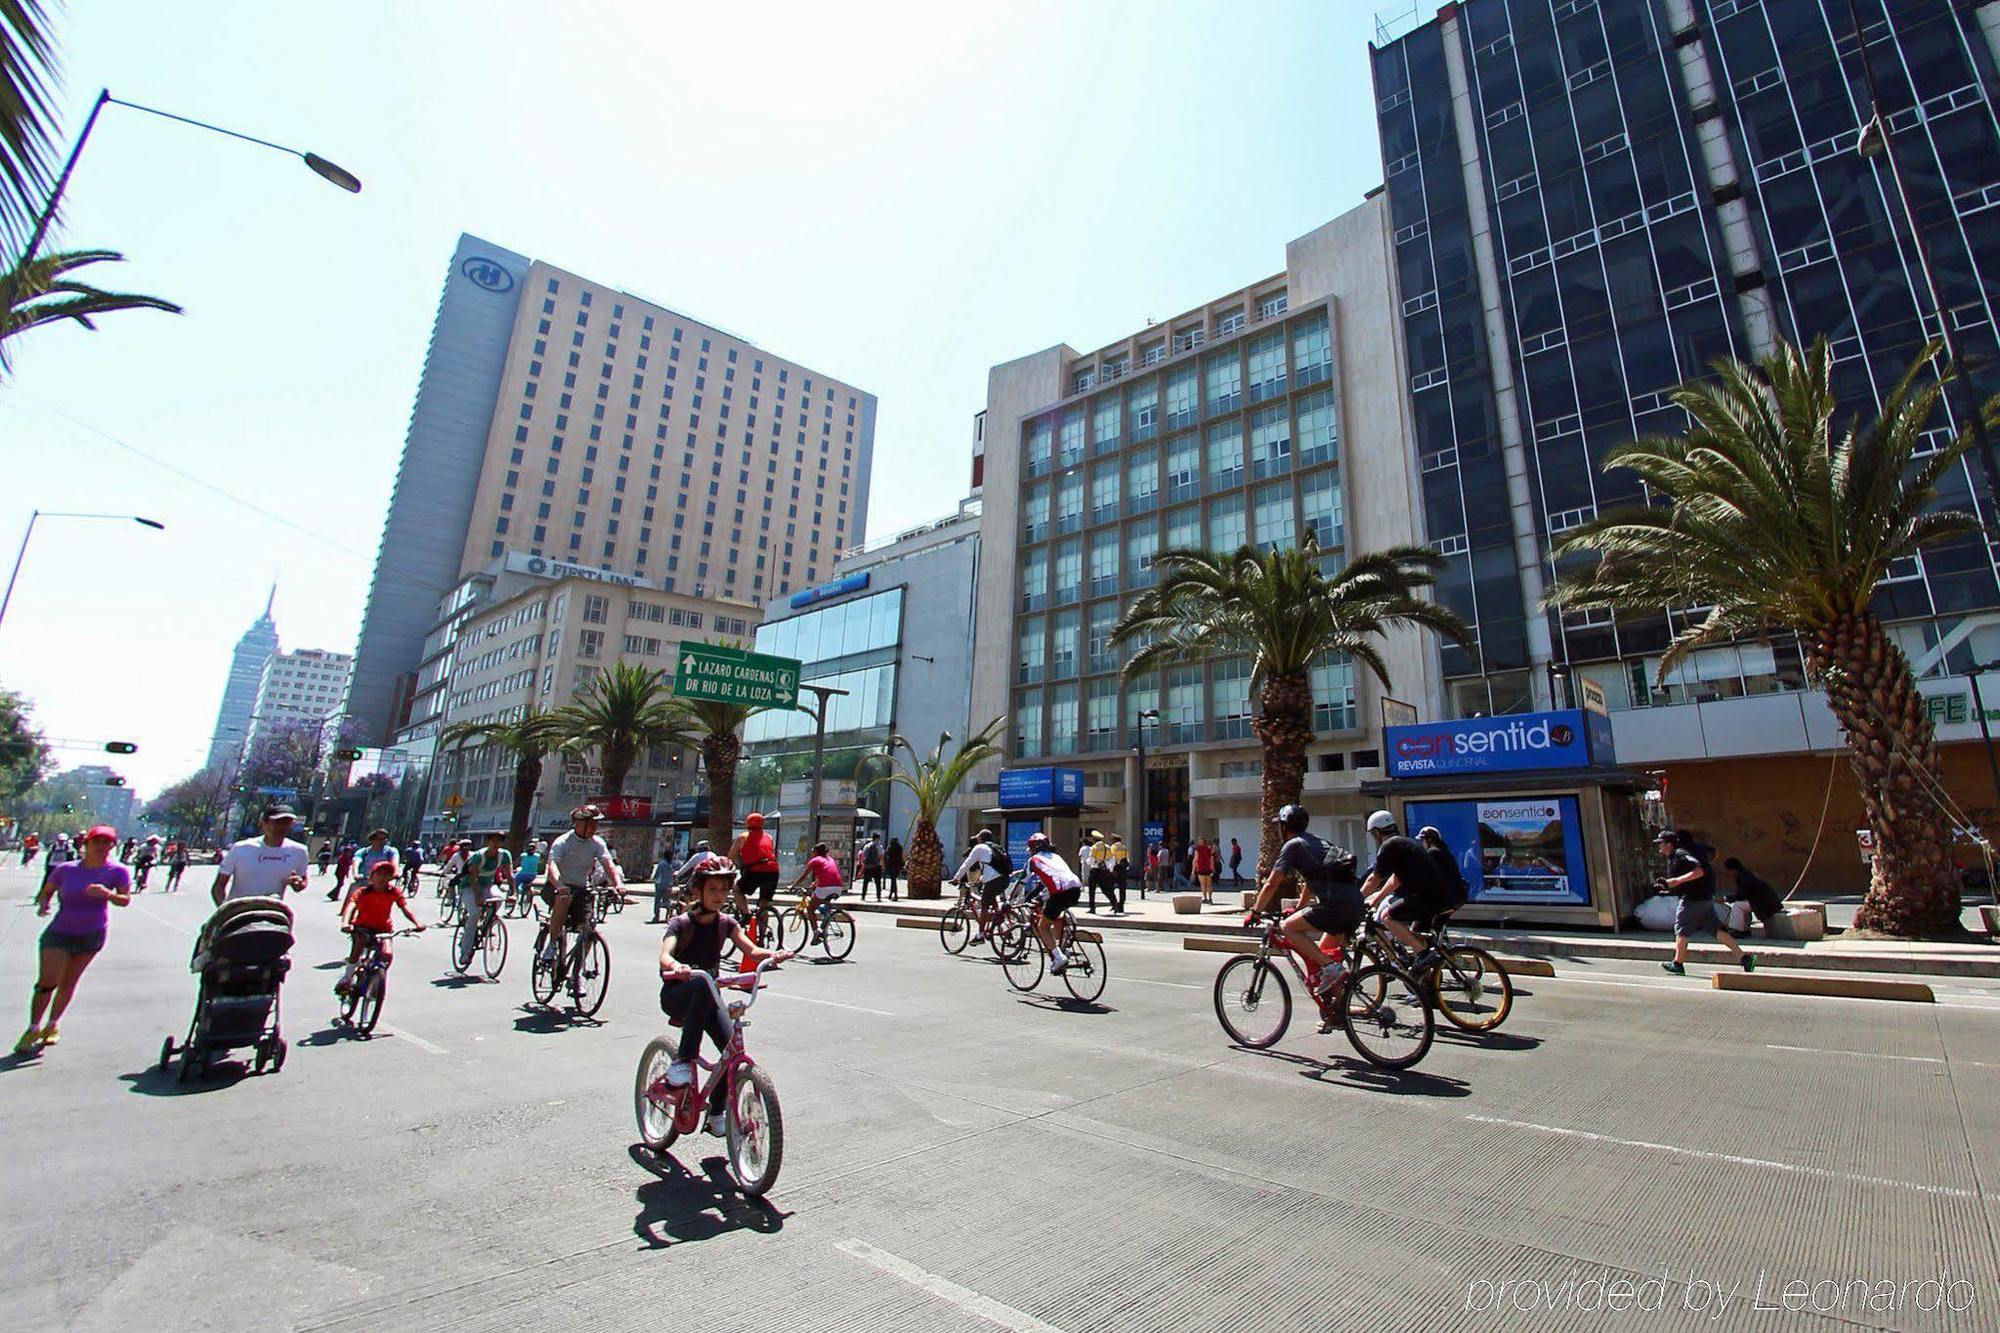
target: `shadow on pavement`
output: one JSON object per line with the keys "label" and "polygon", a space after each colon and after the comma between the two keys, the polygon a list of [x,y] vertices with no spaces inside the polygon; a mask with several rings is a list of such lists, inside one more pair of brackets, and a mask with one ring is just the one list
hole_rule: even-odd
{"label": "shadow on pavement", "polygon": [[1036,993],[1028,993],[1017,996],[1022,1003],[1030,1003],[1042,1008],[1081,1014],[1101,1015],[1119,1012],[1116,1008],[1097,1001],[1085,1002],[1068,995],[1058,996],[1049,996]]}
{"label": "shadow on pavement", "polygon": [[1500,1032],[1468,1032],[1446,1025],[1441,1025],[1436,1028],[1435,1039],[1470,1048],[1503,1051],[1523,1051],[1535,1049],[1543,1044],[1540,1038]]}
{"label": "shadow on pavement", "polygon": [[[656,1154],[639,1143],[629,1147],[630,1157],[656,1178],[642,1185],[635,1194],[642,1208],[634,1220],[633,1232],[647,1248],[656,1249],[705,1240],[741,1229],[771,1235],[781,1231],[786,1215],[765,1200],[747,1200],[738,1193],[719,1155],[703,1159],[699,1176],[669,1152]],[[678,1140],[686,1148],[699,1150],[702,1134]],[[719,1153],[722,1141],[716,1139],[712,1145]]]}
{"label": "shadow on pavement", "polygon": [[430,983],[433,987],[454,990],[488,984],[483,977],[466,974],[453,974],[431,979]]}
{"label": "shadow on pavement", "polygon": [[323,1047],[335,1045],[348,1040],[367,1041],[369,1037],[344,1024],[333,1023],[298,1040],[293,1045],[308,1047]]}
{"label": "shadow on pavement", "polygon": [[1470,1095],[1470,1085],[1461,1080],[1414,1070],[1392,1071],[1378,1069],[1357,1057],[1336,1056],[1331,1060],[1321,1060],[1277,1050],[1258,1051],[1238,1045],[1235,1049],[1301,1066],[1301,1077],[1395,1095],[1461,1098]]}
{"label": "shadow on pavement", "polygon": [[321,971],[344,968],[347,965],[345,959],[337,959],[314,965],[314,970],[321,970]]}
{"label": "shadow on pavement", "polygon": [[516,1031],[537,1034],[549,1034],[581,1026],[601,1026],[600,1019],[586,1018],[567,1011],[560,1011],[524,1005],[513,1025]]}
{"label": "shadow on pavement", "polygon": [[9,1052],[0,1056],[0,1073],[28,1066],[39,1065],[42,1061],[42,1053],[39,1047],[32,1051],[26,1052]]}
{"label": "shadow on pavement", "polygon": [[204,1075],[189,1082],[180,1081],[178,1061],[170,1071],[154,1063],[139,1071],[120,1075],[121,1080],[127,1082],[131,1092],[152,1097],[175,1097],[221,1091],[234,1086],[250,1074],[250,1066],[245,1062],[225,1058],[214,1061]]}

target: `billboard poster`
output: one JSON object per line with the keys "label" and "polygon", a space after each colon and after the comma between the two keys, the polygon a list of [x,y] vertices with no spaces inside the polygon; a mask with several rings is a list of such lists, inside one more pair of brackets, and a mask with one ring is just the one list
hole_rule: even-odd
{"label": "billboard poster", "polygon": [[1029,855],[1027,845],[1030,836],[1043,830],[1041,819],[1009,819],[1006,823],[1006,849],[1016,870],[1026,867]]}
{"label": "billboard poster", "polygon": [[1526,796],[1508,799],[1415,801],[1406,804],[1406,818],[1411,829],[1429,825],[1438,829],[1453,852],[1466,879],[1471,903],[1530,905],[1588,905],[1591,898],[1576,797]]}
{"label": "billboard poster", "polygon": [[1082,804],[1084,789],[1084,776],[1081,770],[1068,768],[1019,768],[1001,770],[998,780],[998,804],[1004,808],[1074,806]]}
{"label": "billboard poster", "polygon": [[1608,716],[1571,709],[1385,727],[1385,745],[1388,775],[1393,778],[1431,777],[1614,765],[1616,761],[1611,745],[1612,731]]}

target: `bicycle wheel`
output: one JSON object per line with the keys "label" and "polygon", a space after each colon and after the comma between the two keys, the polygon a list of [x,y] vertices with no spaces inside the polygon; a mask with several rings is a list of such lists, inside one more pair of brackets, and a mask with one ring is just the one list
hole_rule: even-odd
{"label": "bicycle wheel", "polygon": [[359,982],[361,974],[357,974],[357,984],[351,985],[346,993],[341,998],[339,1018],[353,1026],[361,992]]}
{"label": "bicycle wheel", "polygon": [[1009,910],[994,928],[992,936],[992,945],[995,955],[1003,964],[1011,960],[1017,960],[1035,947],[1037,942],[1033,932],[1033,917],[1027,910],[1018,907]]}
{"label": "bicycle wheel", "polygon": [[386,989],[386,975],[380,970],[371,970],[366,977],[362,994],[355,1010],[355,1025],[362,1034],[371,1034],[378,1023]]}
{"label": "bicycle wheel", "polygon": [[1498,1029],[1510,1012],[1513,995],[1511,981],[1505,969],[1487,952],[1474,946],[1453,945],[1428,974],[1431,998],[1449,1022],[1467,1032],[1483,1032]]}
{"label": "bicycle wheel", "polygon": [[653,1151],[664,1151],[677,1139],[678,1133],[675,1123],[675,1103],[671,1098],[663,1105],[648,1095],[649,1089],[662,1083],[674,1058],[674,1045],[664,1036],[651,1041],[643,1051],[638,1065],[634,1094],[635,1117],[642,1142]]}
{"label": "bicycle wheel", "polygon": [[820,942],[823,952],[828,958],[836,961],[843,960],[850,955],[854,946],[855,924],[850,914],[844,909],[835,908],[829,915],[822,929]]}
{"label": "bicycle wheel", "polygon": [[451,950],[450,965],[455,974],[464,975],[468,973],[479,947],[477,924],[470,920],[461,920],[454,930]]}
{"label": "bicycle wheel", "polygon": [[457,921],[459,914],[459,906],[456,893],[441,899],[439,910],[438,924],[442,926],[452,925]]}
{"label": "bicycle wheel", "polygon": [[578,1015],[585,1018],[593,1017],[602,1006],[608,992],[610,961],[608,946],[602,937],[593,933],[580,951],[576,961],[572,993]]}
{"label": "bicycle wheel", "polygon": [[546,956],[545,950],[549,940],[549,933],[545,924],[537,934],[534,949],[534,961],[531,968],[531,993],[536,1001],[546,1006],[552,1006],[561,983],[563,958],[560,952],[553,958]]}
{"label": "bicycle wheel", "polygon": [[1104,991],[1108,975],[1105,953],[1101,944],[1091,941],[1083,941],[1072,939],[1064,949],[1069,961],[1061,975],[1072,996],[1078,1000],[1087,1003],[1097,1000]]}
{"label": "bicycle wheel", "polygon": [[1363,994],[1379,992],[1382,998],[1358,1013],[1351,997],[1343,1007],[1344,1023],[1350,1042],[1363,1058],[1380,1069],[1404,1070],[1418,1063],[1429,1050],[1435,1032],[1432,1007],[1419,984],[1404,971],[1372,963],[1353,975],[1347,985]]}
{"label": "bicycle wheel", "polygon": [[761,905],[755,911],[753,918],[755,927],[752,937],[762,951],[775,951],[783,947],[783,924],[781,914],[770,905]]}
{"label": "bicycle wheel", "polygon": [[1218,1020],[1233,1042],[1252,1049],[1266,1049],[1280,1040],[1288,1027],[1292,1011],[1292,1000],[1283,969],[1266,959],[1241,954],[1227,962],[1218,972],[1214,985],[1214,1004]]}
{"label": "bicycle wheel", "polygon": [[960,905],[946,911],[940,921],[939,934],[942,947],[949,955],[959,955],[966,949],[972,937],[971,927],[964,910]]}
{"label": "bicycle wheel", "polygon": [[1023,992],[1032,991],[1042,978],[1045,965],[1045,951],[1039,939],[1030,931],[1022,948],[1004,953],[1002,959],[1007,981],[1012,988]]}
{"label": "bicycle wheel", "polygon": [[783,1118],[773,1081],[763,1069],[753,1065],[741,1070],[732,1091],[726,1117],[726,1145],[730,1173],[742,1194],[754,1198],[763,1196],[774,1184],[782,1162],[784,1141]]}
{"label": "bicycle wheel", "polygon": [[490,921],[486,932],[481,942],[481,964],[484,974],[489,980],[498,981],[504,967],[508,950],[508,936],[505,924],[496,914]]}

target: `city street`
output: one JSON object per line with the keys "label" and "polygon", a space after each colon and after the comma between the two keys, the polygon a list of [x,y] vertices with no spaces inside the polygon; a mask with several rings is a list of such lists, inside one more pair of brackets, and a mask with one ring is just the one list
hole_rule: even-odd
{"label": "city street", "polygon": [[[528,1001],[530,923],[512,922],[513,952],[498,985],[447,977],[445,931],[400,942],[380,1032],[366,1042],[332,1028],[334,960],[345,955],[321,877],[304,897],[283,1018],[292,1053],[282,1073],[184,1087],[155,1068],[163,1035],[185,1032],[196,987],[186,965],[213,871],[195,866],[177,897],[148,892],[120,911],[51,1052],[0,1064],[8,1147],[0,1326],[102,1328],[691,1327],[806,1330],[1436,1329],[1474,1327],[1993,1327],[2000,1323],[2000,1210],[1989,1147],[2000,1135],[2000,995],[1976,983],[1940,986],[1937,1006],[1725,994],[1642,967],[1560,961],[1558,979],[1524,979],[1503,1031],[1475,1040],[1444,1030],[1417,1072],[1383,1076],[1298,1018],[1277,1051],[1230,1048],[1209,1001],[1219,957],[1128,931],[1108,934],[1110,982],[1099,1006],[1013,993],[979,952],[947,958],[933,935],[865,915],[849,962],[788,965],[754,1012],[749,1047],[776,1080],[787,1124],[783,1172],[766,1204],[746,1204],[729,1189],[715,1138],[684,1139],[660,1161],[635,1146],[632,1076],[642,1046],[663,1028],[646,902],[610,920],[614,976],[600,1023],[573,1024]],[[29,872],[0,869],[0,989],[17,1033],[36,949]]]}

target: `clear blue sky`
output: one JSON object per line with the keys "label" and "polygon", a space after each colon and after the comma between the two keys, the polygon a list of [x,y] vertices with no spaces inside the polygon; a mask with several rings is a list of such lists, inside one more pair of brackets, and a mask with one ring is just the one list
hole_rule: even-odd
{"label": "clear blue sky", "polygon": [[[184,317],[137,313],[20,340],[15,379],[0,389],[5,559],[34,507],[148,513],[171,527],[51,522],[39,528],[0,639],[0,682],[30,694],[51,736],[139,741],[128,771],[145,794],[202,760],[230,649],[278,576],[277,620],[285,645],[351,651],[446,261],[461,229],[709,320],[874,391],[880,400],[869,533],[878,535],[948,510],[990,365],[1064,340],[1084,349],[1283,268],[1283,242],[1354,205],[1381,178],[1366,54],[1373,11],[1345,0],[1304,3],[569,5],[486,3],[260,4],[229,0],[200,7],[76,3],[59,21],[69,135],[98,89],[318,152],[355,171],[367,188],[349,197],[281,156],[113,107],[102,118],[73,181],[62,241],[127,253],[103,281],[182,302]],[[292,529],[119,448],[117,439],[286,517]]]}

